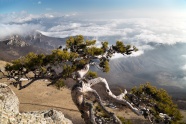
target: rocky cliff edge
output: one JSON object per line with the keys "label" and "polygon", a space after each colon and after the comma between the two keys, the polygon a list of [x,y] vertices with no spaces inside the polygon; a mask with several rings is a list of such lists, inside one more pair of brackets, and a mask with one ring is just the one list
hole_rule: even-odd
{"label": "rocky cliff edge", "polygon": [[12,90],[6,84],[0,83],[0,124],[72,124],[71,120],[68,119],[64,117],[63,113],[61,111],[53,110],[40,111],[28,112],[20,113],[19,110],[19,100],[18,98]]}

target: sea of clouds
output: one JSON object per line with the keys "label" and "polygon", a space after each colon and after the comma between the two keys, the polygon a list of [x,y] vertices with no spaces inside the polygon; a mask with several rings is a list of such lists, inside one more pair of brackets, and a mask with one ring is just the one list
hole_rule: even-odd
{"label": "sea of clouds", "polygon": [[[131,56],[137,56],[143,54],[145,50],[153,49],[153,47],[147,43],[151,43],[174,44],[180,42],[186,42],[186,17],[176,14],[178,16],[172,16],[171,14],[165,13],[159,16],[155,15],[155,12],[152,17],[153,12],[149,13],[143,11],[143,16],[141,11],[137,13],[132,11],[122,12],[116,12],[108,13],[110,12],[100,13],[81,13],[61,14],[57,13],[35,14],[30,14],[24,11],[17,13],[15,12],[7,14],[0,14],[0,40],[14,34],[24,35],[31,34],[35,31],[38,31],[47,36],[65,38],[63,37],[73,36],[81,34],[88,37],[92,37],[98,41],[103,40],[109,40],[111,39],[115,41],[118,40],[124,41],[126,43],[131,43],[137,46],[140,50],[136,53]],[[114,39],[110,37],[116,37]],[[108,39],[104,37],[109,37]]]}
{"label": "sea of clouds", "polygon": [[[40,32],[45,35],[52,37],[64,38],[69,36],[73,36],[81,34],[89,38],[95,39],[98,41],[98,45],[100,45],[101,41],[109,41],[111,44],[118,40],[123,41],[126,43],[136,45],[139,51],[130,55],[135,57],[143,54],[147,51],[155,49],[154,43],[155,44],[174,45],[178,43],[186,43],[186,13],[176,13],[166,12],[162,13],[161,11],[153,13],[147,12],[134,12],[130,11],[126,12],[116,12],[116,15],[114,12],[110,13],[79,13],[61,14],[57,13],[35,14],[30,14],[24,11],[17,13],[15,12],[7,14],[0,14],[0,40],[8,37],[14,34],[25,35],[31,34],[36,31]],[[179,64],[178,69],[182,70],[184,75],[186,75],[186,64],[182,61],[186,62],[185,54],[182,54],[180,60],[183,64]],[[186,81],[186,76],[182,76],[182,81]],[[122,56],[120,55],[115,55],[114,59]],[[182,83],[185,85],[185,82]],[[143,15],[140,14],[143,13]]]}
{"label": "sea of clouds", "polygon": [[98,14],[80,13],[64,14],[64,15],[56,13],[50,14],[30,14],[25,11],[17,13],[15,12],[7,14],[0,14],[0,38],[8,36],[15,33],[26,35],[24,34],[34,31],[32,30],[37,30],[41,32],[46,35],[54,37],[59,37],[63,38],[69,36],[74,36],[80,34],[87,36],[91,36],[99,38],[104,36],[118,36],[119,40],[123,40],[129,42],[145,42],[143,43],[153,42],[167,44],[174,44],[178,42],[186,42],[186,16],[177,16],[179,17],[173,16],[144,16],[138,17],[136,14],[135,16],[121,15],[123,13],[118,13],[118,16],[110,17],[107,12],[107,17],[101,16],[105,13]]}

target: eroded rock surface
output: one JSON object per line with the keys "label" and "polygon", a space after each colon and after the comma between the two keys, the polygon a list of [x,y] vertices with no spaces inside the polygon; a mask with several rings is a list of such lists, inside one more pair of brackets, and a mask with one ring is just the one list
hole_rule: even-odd
{"label": "eroded rock surface", "polygon": [[6,84],[0,83],[0,124],[72,124],[72,123],[69,119],[65,118],[62,112],[51,109],[53,110],[40,111],[30,112],[20,113],[19,110],[19,102],[18,98],[12,90]]}

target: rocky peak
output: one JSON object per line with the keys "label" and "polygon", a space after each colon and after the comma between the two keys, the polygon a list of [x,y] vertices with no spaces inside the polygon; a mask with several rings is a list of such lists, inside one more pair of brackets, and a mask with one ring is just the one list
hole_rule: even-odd
{"label": "rocky peak", "polygon": [[16,35],[11,36],[7,41],[6,39],[6,44],[9,45],[21,47],[29,46],[29,44],[22,40],[20,36]]}

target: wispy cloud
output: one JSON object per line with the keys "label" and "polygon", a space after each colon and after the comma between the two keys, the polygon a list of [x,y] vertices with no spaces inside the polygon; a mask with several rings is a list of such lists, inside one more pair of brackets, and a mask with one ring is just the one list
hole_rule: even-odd
{"label": "wispy cloud", "polygon": [[182,69],[186,71],[186,63],[183,67],[182,65]]}
{"label": "wispy cloud", "polygon": [[0,31],[0,39],[3,39],[11,35],[17,34],[20,35],[27,35],[34,32],[35,30],[42,29],[44,30],[45,29],[44,27],[40,25],[26,24],[0,24],[0,29],[3,29],[1,30]]}
{"label": "wispy cloud", "polygon": [[99,37],[106,36],[120,36],[124,40],[132,42],[142,42],[146,43],[153,42],[167,44],[174,44],[178,42],[186,42],[186,34],[185,36],[186,24],[184,23],[186,19],[162,19],[138,18],[131,18],[133,19],[107,20],[94,21],[90,20],[82,21],[76,20],[78,21],[68,23],[68,24],[65,22],[61,22],[61,24],[52,27],[45,31],[43,31],[43,33],[50,36],[61,37],[75,35],[81,34],[87,36],[95,36]]}
{"label": "wispy cloud", "polygon": [[42,2],[40,1],[38,1],[38,4],[42,4]]}

